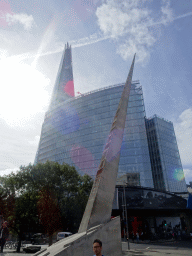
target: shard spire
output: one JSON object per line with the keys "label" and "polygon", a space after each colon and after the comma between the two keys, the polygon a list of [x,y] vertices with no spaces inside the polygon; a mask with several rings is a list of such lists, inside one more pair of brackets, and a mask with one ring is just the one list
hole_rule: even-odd
{"label": "shard spire", "polygon": [[89,198],[82,220],[80,226],[78,233],[84,232],[89,229],[102,223],[106,223],[110,220],[114,195],[117,176],[118,168],[120,157],[120,153],[123,137],[127,112],[128,105],[131,86],[132,80],[133,71],[135,59],[135,54],[132,63],[122,94],[115,116],[112,125],[108,138],[107,142],[104,149],[100,164]]}
{"label": "shard spire", "polygon": [[65,43],[65,47],[58,72],[55,84],[53,91],[52,97],[50,105],[50,108],[61,103],[62,102],[75,96],[74,89],[73,73],[72,66],[72,61],[71,46],[69,46],[68,41],[66,45]]}

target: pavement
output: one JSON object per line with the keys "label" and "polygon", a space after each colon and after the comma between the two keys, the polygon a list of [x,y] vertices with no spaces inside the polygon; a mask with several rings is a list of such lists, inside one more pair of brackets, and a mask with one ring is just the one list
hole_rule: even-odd
{"label": "pavement", "polygon": [[165,240],[162,240],[158,241],[152,241],[154,242],[149,241],[145,241],[137,243],[132,243],[131,241],[129,245],[130,249],[128,251],[128,243],[126,242],[122,242],[122,244],[123,256],[134,256],[138,255],[143,256],[149,256],[153,255],[158,256],[166,256],[170,255],[179,256],[192,256],[192,241],[183,241]]}
{"label": "pavement", "polygon": [[[175,256],[192,256],[192,241],[184,241],[164,240],[160,240],[158,241],[141,241],[138,243],[134,243],[130,242],[129,244],[130,248],[128,251],[128,243],[126,242],[122,242],[122,244],[123,256],[152,256],[150,255],[157,256],[166,256],[170,255]],[[21,248],[21,252],[19,253],[16,252],[15,249],[4,249],[4,253],[0,253],[0,256],[14,256],[35,255],[33,254],[23,252],[23,248]],[[48,245],[40,245],[42,250],[48,247]],[[83,256],[85,255],[80,255]]]}
{"label": "pavement", "polygon": [[[23,250],[24,247],[21,247],[20,253],[18,253],[17,254],[16,249],[5,249],[4,247],[3,252],[4,253],[0,253],[0,256],[4,256],[2,255],[9,256],[22,256],[27,255],[25,256],[30,255],[28,256],[33,255],[34,255],[34,253],[30,254],[32,253],[25,253]],[[41,245],[37,245],[37,246],[41,246],[41,250],[42,250],[48,247],[48,244],[43,245],[45,244]],[[32,244],[26,244],[25,247],[30,246],[32,246]]]}

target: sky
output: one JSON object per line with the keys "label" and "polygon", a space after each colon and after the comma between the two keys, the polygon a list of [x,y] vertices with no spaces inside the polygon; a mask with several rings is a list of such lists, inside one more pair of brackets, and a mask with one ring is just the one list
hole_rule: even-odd
{"label": "sky", "polygon": [[76,95],[120,83],[125,82],[134,53],[136,52],[136,59],[133,80],[139,80],[143,88],[146,116],[150,117],[155,114],[173,122],[181,159],[185,175],[186,182],[192,181],[192,74],[191,70],[192,62],[192,0],[177,1],[173,0],[56,0],[16,0],[0,0],[0,132],[0,176],[17,170],[22,165],[33,163],[37,149],[45,113],[48,107],[64,47],[66,42],[72,45],[73,70],[75,91]]}

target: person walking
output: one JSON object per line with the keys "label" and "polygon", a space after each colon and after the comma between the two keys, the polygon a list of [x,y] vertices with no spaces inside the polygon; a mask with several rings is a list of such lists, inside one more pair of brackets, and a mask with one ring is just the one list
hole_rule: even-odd
{"label": "person walking", "polygon": [[8,225],[7,221],[4,221],[0,230],[0,234],[1,248],[1,253],[3,253],[3,248],[5,244],[7,239],[8,239],[9,235],[9,231],[7,225]]}
{"label": "person walking", "polygon": [[179,229],[178,234],[178,240],[181,240],[181,233]]}
{"label": "person walking", "polygon": [[134,244],[135,235],[133,231],[132,232],[132,241]]}
{"label": "person walking", "polygon": [[142,230],[141,233],[141,240],[144,241],[144,234]]}
{"label": "person walking", "polygon": [[139,233],[137,231],[136,235],[137,243],[139,243]]}
{"label": "person walking", "polygon": [[103,255],[102,254],[102,243],[99,239],[95,239],[93,243],[93,252],[96,254],[93,256],[105,256]]}

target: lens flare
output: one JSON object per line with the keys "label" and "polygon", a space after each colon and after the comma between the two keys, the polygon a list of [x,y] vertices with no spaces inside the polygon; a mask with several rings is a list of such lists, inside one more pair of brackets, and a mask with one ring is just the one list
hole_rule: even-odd
{"label": "lens flare", "polygon": [[178,181],[180,181],[184,179],[184,173],[182,169],[175,169],[173,174],[173,178]]}
{"label": "lens flare", "polygon": [[[96,166],[94,157],[90,151],[84,147],[83,147],[79,145],[73,145],[71,149],[70,154],[71,158],[74,163],[82,172],[87,174],[91,176],[93,173],[90,173],[91,172],[87,170],[94,170]],[[95,173],[94,171],[94,175]]]}
{"label": "lens flare", "polygon": [[7,14],[11,14],[12,16],[13,12],[12,14],[11,6],[8,1],[4,0],[1,0],[0,3],[0,27],[7,27],[8,25],[7,18]]}
{"label": "lens flare", "polygon": [[[51,120],[52,126],[62,134],[68,134],[76,131],[79,130],[80,126],[80,119],[76,109],[69,106],[65,108],[60,108],[51,118]],[[62,126],[62,130],[61,128]]]}
{"label": "lens flare", "polygon": [[108,138],[107,142],[105,146],[104,151],[106,150],[107,151],[106,156],[107,161],[110,162],[120,153],[121,147],[121,143],[123,135],[123,130],[121,129],[114,129],[110,134]]}
{"label": "lens flare", "polygon": [[74,89],[74,82],[73,81],[69,81],[65,84],[67,85],[64,85],[64,90],[69,96],[74,97],[75,96]]}

